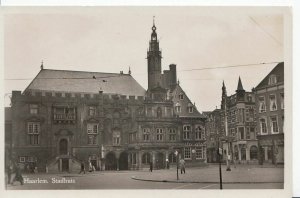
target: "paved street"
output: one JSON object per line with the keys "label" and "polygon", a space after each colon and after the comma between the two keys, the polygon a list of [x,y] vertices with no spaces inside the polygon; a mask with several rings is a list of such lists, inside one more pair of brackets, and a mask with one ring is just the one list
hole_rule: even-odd
{"label": "paved street", "polygon": [[[148,170],[134,171],[109,171],[89,173],[80,175],[71,173],[59,174],[32,174],[24,175],[24,178],[28,178],[26,183],[22,185],[17,181],[13,186],[8,184],[7,188],[8,190],[19,189],[97,189],[219,189],[219,174],[217,165],[211,165],[206,167],[187,169],[186,174],[179,174],[179,181],[176,180],[176,169],[162,170],[154,170],[151,174]],[[263,167],[247,165],[240,165],[235,168],[232,167],[232,172],[225,171],[226,167],[222,165],[223,177],[223,189],[283,189],[284,172],[282,167]],[[40,183],[37,183],[38,178]],[[34,180],[36,183],[32,183]]]}

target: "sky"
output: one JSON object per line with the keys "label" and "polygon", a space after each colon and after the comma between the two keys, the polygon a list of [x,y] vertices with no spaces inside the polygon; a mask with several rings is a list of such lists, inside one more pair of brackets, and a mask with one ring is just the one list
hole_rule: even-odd
{"label": "sky", "polygon": [[[219,7],[160,7],[116,7],[70,8],[25,9],[4,16],[4,74],[5,106],[9,106],[10,102],[9,97],[12,90],[24,90],[39,71],[42,60],[45,69],[54,69],[118,73],[123,70],[126,74],[130,65],[132,76],[147,90],[147,62],[146,57],[154,15],[158,37],[162,51],[162,70],[167,69],[172,63],[177,65],[177,76],[181,86],[200,112],[213,110],[220,107],[222,83],[224,79],[228,95],[234,94],[240,76],[245,90],[250,91],[276,66],[276,62],[284,61],[284,19],[283,14],[286,10],[282,8],[268,7],[263,8]],[[217,67],[256,64],[264,62],[270,64],[211,69]],[[211,68],[202,70],[202,68]]]}

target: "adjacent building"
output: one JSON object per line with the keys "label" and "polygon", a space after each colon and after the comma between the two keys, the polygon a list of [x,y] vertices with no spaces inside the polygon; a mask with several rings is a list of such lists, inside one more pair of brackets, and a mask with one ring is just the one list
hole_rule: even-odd
{"label": "adjacent building", "polygon": [[[169,69],[162,73],[161,66],[161,53],[155,25],[153,24],[147,55],[148,65],[148,90],[144,90],[131,75],[131,70],[126,74],[122,72],[116,73],[91,72],[44,69],[42,65],[39,73],[23,92],[19,91],[13,91],[11,112],[12,120],[12,148],[11,159],[23,164],[25,171],[32,171],[36,166],[39,171],[57,172],[62,171],[76,171],[80,169],[80,163],[84,162],[86,166],[90,162],[98,170],[127,170],[149,168],[149,162],[153,163],[154,168],[165,168],[167,159],[172,164],[179,158],[184,158],[188,164],[198,164],[206,162],[206,149],[205,118],[187,96],[177,81],[176,64],[171,64]],[[175,156],[175,151],[179,152],[179,156]]]}
{"label": "adjacent building", "polygon": [[221,109],[216,108],[214,111],[210,112],[203,112],[203,113],[206,117],[205,128],[206,134],[207,158],[207,162],[210,163],[214,163],[218,162],[218,148],[221,146],[218,144],[224,136],[225,135],[220,132],[222,132],[221,127],[223,126],[221,122]]}
{"label": "adjacent building", "polygon": [[224,156],[231,155],[230,159],[238,162],[239,163],[257,163],[258,157],[258,149],[256,133],[256,111],[255,100],[256,100],[254,92],[246,92],[243,87],[241,79],[239,77],[236,93],[230,96],[227,96],[227,91],[224,82],[222,88],[221,115],[221,129],[224,136],[223,147],[224,152]]}
{"label": "adjacent building", "polygon": [[284,63],[282,62],[277,65],[255,88],[256,98],[257,123],[258,135],[257,134],[259,149],[260,163],[271,163],[275,164],[280,163],[284,163]]}

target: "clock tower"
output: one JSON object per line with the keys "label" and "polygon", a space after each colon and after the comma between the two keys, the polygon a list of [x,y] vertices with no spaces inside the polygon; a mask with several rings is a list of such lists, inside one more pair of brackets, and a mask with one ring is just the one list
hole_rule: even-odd
{"label": "clock tower", "polygon": [[162,83],[161,64],[161,52],[159,49],[159,42],[157,38],[156,27],[153,19],[153,23],[152,30],[151,39],[149,43],[149,48],[147,52],[148,68],[148,90],[150,90],[156,87],[162,87]]}

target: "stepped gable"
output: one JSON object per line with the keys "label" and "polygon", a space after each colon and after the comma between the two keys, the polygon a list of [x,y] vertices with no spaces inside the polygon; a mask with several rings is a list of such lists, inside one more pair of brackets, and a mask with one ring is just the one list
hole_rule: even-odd
{"label": "stepped gable", "polygon": [[42,69],[25,90],[24,92],[37,91],[49,91],[74,93],[99,93],[100,90],[107,94],[115,94],[135,96],[145,96],[145,90],[130,74],[116,73],[88,72],[84,71],[55,70],[46,69]]}

